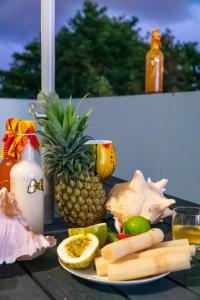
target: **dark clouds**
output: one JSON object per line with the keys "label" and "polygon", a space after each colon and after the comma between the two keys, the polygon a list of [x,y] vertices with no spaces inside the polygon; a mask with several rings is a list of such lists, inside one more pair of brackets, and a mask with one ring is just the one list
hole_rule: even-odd
{"label": "dark clouds", "polygon": [[101,2],[105,4],[112,2],[112,6],[111,10],[112,10],[116,13],[120,12],[130,16],[136,15],[142,20],[144,19],[150,21],[155,19],[163,23],[168,23],[171,21],[175,22],[179,20],[182,20],[190,16],[190,13],[188,7],[190,2],[186,0],[164,0],[166,1],[160,0],[126,0],[122,1],[120,0],[110,1],[102,0]]}
{"label": "dark clouds", "polygon": [[[199,28],[200,24],[200,0],[96,0],[95,2],[100,6],[108,6],[108,15],[123,15],[127,17],[136,16],[140,19],[139,25],[143,30],[145,32],[153,27],[159,27],[162,31],[167,27],[172,28],[175,36],[184,41],[193,40],[200,41],[200,36],[197,27]],[[40,29],[40,0],[0,0],[0,49],[1,53],[0,60],[0,67],[6,64],[5,60],[1,60],[4,56],[6,61],[12,49],[18,50],[27,42],[38,36]],[[82,8],[84,0],[56,0],[56,29],[58,30],[62,25],[66,24],[67,20],[75,14],[77,10]]]}
{"label": "dark clouds", "polygon": [[40,0],[0,0],[0,41],[25,42],[33,38],[33,36],[37,36],[40,30]]}
{"label": "dark clouds", "polygon": [[[196,2],[191,0],[113,0],[99,0],[95,1],[92,1],[97,3],[101,6],[107,6],[109,14],[114,15],[138,16],[142,24],[144,22],[150,23],[155,21],[161,25],[170,26],[170,24],[181,23],[188,19],[192,18],[192,13],[191,6]],[[40,29],[40,0],[0,0],[0,37],[1,41],[24,42],[35,36],[38,36]],[[77,10],[82,8],[84,0],[56,0],[56,25],[57,29],[63,24],[65,24],[67,19],[75,14]]]}

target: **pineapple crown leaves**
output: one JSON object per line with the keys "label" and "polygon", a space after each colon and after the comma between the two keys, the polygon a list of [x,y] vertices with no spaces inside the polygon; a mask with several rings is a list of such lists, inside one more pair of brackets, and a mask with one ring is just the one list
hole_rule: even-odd
{"label": "pineapple crown leaves", "polygon": [[69,139],[69,140],[72,138],[76,138],[84,132],[87,127],[87,121],[92,111],[92,109],[90,109],[86,112],[84,113],[82,117],[81,117],[77,115],[77,111],[72,103],[72,97],[70,97],[64,114],[63,123],[63,132],[64,138]]}
{"label": "pineapple crown leaves", "polygon": [[[42,92],[43,97],[47,102],[47,106],[42,108],[42,109],[46,115],[46,119],[39,121],[40,125],[45,129],[47,129],[42,132],[38,130],[38,133],[45,137],[54,144],[58,144],[59,140],[52,138],[55,136],[63,137],[62,142],[64,142],[64,140],[68,140],[72,137],[77,137],[77,134],[83,134],[88,125],[87,126],[87,121],[92,112],[92,108],[85,112],[82,117],[78,116],[77,111],[80,105],[86,98],[88,94],[82,99],[80,101],[76,107],[72,104],[72,97],[69,98],[68,103],[65,109],[61,100],[56,93],[52,93],[48,96]],[[53,128],[51,127],[53,123]],[[48,132],[48,137],[46,136]]]}
{"label": "pineapple crown leaves", "polygon": [[91,108],[81,116],[77,115],[77,110],[82,102],[86,99],[87,95],[82,99],[76,107],[72,104],[72,97],[70,97],[65,108],[63,103],[56,93],[52,93],[48,96],[43,93],[43,96],[47,103],[47,105],[42,108],[46,115],[45,119],[39,121],[39,122],[43,129],[37,132],[43,137],[43,144],[46,149],[43,155],[43,162],[46,173],[49,175],[53,173],[57,177],[59,173],[67,177],[72,176],[79,176],[83,172],[92,170],[95,164],[93,156],[89,147],[85,143],[92,138],[84,134],[85,131],[88,125],[87,122],[92,110]]}
{"label": "pineapple crown leaves", "polygon": [[60,99],[57,93],[53,92],[48,95],[47,95],[43,92],[41,92],[41,95],[46,102],[47,105],[41,108],[47,115],[48,117],[48,112],[50,115],[52,111],[53,113],[53,114],[60,124],[62,124],[62,122],[64,114],[64,107],[61,100]]}
{"label": "pineapple crown leaves", "polygon": [[90,152],[82,151],[76,156],[73,151],[65,148],[59,149],[55,146],[54,146],[50,148],[47,148],[43,155],[43,157],[44,167],[48,176],[49,176],[53,173],[56,179],[60,176],[65,176],[65,178],[72,177],[77,177],[82,173],[92,170],[94,163],[90,156]]}

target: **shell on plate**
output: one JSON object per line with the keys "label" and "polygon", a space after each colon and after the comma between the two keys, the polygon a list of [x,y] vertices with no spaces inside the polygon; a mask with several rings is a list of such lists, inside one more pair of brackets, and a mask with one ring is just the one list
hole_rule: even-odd
{"label": "shell on plate", "polygon": [[141,171],[137,170],[134,175],[131,181],[123,183],[117,184],[113,187],[109,195],[108,200],[106,204],[106,208],[110,211],[116,220],[116,224],[118,220],[122,224],[131,216],[139,215],[144,217],[152,222],[150,223],[155,223],[161,219],[165,217],[170,216],[173,212],[168,208],[175,203],[175,199],[167,199],[163,194],[163,192],[168,181],[169,180],[163,179],[155,183],[154,183],[149,179],[146,181]]}
{"label": "shell on plate", "polygon": [[26,220],[24,219],[15,199],[12,194],[8,192],[6,188],[2,188],[0,191],[0,246],[0,264],[4,263],[12,263],[17,260],[23,260],[32,259],[40,255],[48,248],[53,247],[56,243],[56,239],[51,236],[44,236],[41,234],[36,234],[32,232],[30,227]]}

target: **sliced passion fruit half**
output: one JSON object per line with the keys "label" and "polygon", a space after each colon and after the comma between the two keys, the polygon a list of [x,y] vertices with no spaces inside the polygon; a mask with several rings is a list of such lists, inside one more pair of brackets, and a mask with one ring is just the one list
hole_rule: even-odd
{"label": "sliced passion fruit half", "polygon": [[99,241],[97,237],[93,234],[79,234],[77,235],[71,236],[63,240],[59,245],[57,249],[57,253],[62,263],[68,267],[74,268],[76,269],[80,269],[88,267],[94,258],[99,248]]}
{"label": "sliced passion fruit half", "polygon": [[99,246],[101,247],[105,244],[107,237],[108,232],[106,223],[100,223],[86,227],[74,228],[69,228],[68,231],[69,236],[71,236],[79,234],[84,233],[84,234],[89,233],[96,235],[99,240]]}

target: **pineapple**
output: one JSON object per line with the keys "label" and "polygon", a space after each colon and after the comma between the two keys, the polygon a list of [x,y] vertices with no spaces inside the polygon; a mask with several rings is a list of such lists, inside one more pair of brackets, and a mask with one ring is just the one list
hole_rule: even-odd
{"label": "pineapple", "polygon": [[43,95],[47,102],[46,108],[42,108],[46,115],[45,119],[39,121],[43,130],[38,133],[44,138],[43,143],[46,150],[45,151],[42,158],[45,171],[48,176],[54,176],[55,198],[61,214],[66,222],[73,226],[85,227],[99,222],[102,220],[105,210],[104,206],[105,202],[105,192],[98,176],[94,173],[95,167],[95,159],[91,152],[90,147],[85,143],[91,138],[84,133],[87,126],[88,119],[91,113],[91,109],[81,116],[77,116],[77,107],[74,106],[70,97],[65,108],[56,93],[53,93],[49,96]]}

